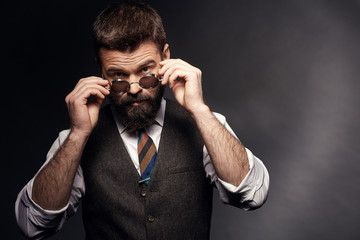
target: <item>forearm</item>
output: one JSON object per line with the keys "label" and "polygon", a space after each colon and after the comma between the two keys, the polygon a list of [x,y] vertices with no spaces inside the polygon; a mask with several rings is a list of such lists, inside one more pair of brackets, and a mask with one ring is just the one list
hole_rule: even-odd
{"label": "forearm", "polygon": [[216,118],[207,106],[203,105],[202,107],[195,109],[197,110],[191,113],[199,129],[215,169],[217,176],[224,181],[237,186],[242,182],[249,170],[249,162],[247,158],[247,154],[245,148]]}
{"label": "forearm", "polygon": [[202,74],[200,69],[194,67],[180,59],[167,59],[159,63],[162,66],[158,73],[163,76],[162,85],[168,84],[172,90],[175,98],[179,104],[183,106],[192,116],[196,123],[204,141],[206,147],[212,160],[217,174],[221,179],[234,185],[239,185],[249,171],[249,165],[245,149],[239,141],[217,120],[208,107],[204,104],[202,91],[201,76]]}
{"label": "forearm", "polygon": [[74,179],[77,170],[79,166],[83,150],[87,140],[86,136],[79,135],[73,132],[70,132],[69,136],[50,162],[38,173],[34,180],[32,192],[32,200],[44,209],[51,210],[58,210],[64,207],[68,202],[70,197]]}
{"label": "forearm", "polygon": [[246,149],[248,160],[249,160],[250,170],[246,176],[243,180],[240,185],[236,186],[223,181],[216,176],[214,168],[209,156],[204,160],[204,164],[206,168],[208,174],[215,184],[219,192],[220,199],[225,203],[238,207],[245,210],[250,210],[255,209],[260,207],[264,204],[266,200],[268,195],[269,185],[270,181],[268,172],[265,166],[260,159],[259,159],[248,149]]}

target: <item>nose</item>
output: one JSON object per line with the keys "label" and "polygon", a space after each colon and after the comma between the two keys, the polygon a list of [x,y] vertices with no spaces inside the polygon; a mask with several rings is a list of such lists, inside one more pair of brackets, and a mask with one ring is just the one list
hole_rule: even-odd
{"label": "nose", "polygon": [[138,81],[139,79],[134,78],[129,82],[130,84],[130,88],[128,92],[128,94],[136,95],[138,93],[143,89],[140,86]]}

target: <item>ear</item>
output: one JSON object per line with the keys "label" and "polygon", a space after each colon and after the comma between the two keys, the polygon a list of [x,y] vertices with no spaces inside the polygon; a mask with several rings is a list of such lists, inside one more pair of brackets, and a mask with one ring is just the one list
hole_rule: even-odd
{"label": "ear", "polygon": [[164,49],[163,47],[162,57],[163,55],[163,60],[171,59],[170,58],[170,53],[169,44],[165,44]]}

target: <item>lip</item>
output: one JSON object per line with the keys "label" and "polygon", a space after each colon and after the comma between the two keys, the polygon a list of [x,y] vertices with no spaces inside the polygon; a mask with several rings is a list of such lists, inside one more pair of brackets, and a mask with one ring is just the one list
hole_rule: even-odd
{"label": "lip", "polygon": [[142,100],[144,101],[137,101],[132,103],[131,106],[138,106],[142,105],[147,101]]}

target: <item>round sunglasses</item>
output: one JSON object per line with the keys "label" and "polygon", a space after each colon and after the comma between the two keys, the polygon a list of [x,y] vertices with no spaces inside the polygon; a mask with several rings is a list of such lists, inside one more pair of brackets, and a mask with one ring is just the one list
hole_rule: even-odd
{"label": "round sunglasses", "polygon": [[157,87],[160,82],[162,81],[162,77],[161,76],[157,77],[153,74],[148,74],[140,78],[138,82],[133,82],[129,83],[128,81],[120,79],[116,79],[112,81],[112,83],[110,91],[118,95],[121,95],[129,91],[132,84],[139,84],[140,87],[144,89],[151,89]]}

